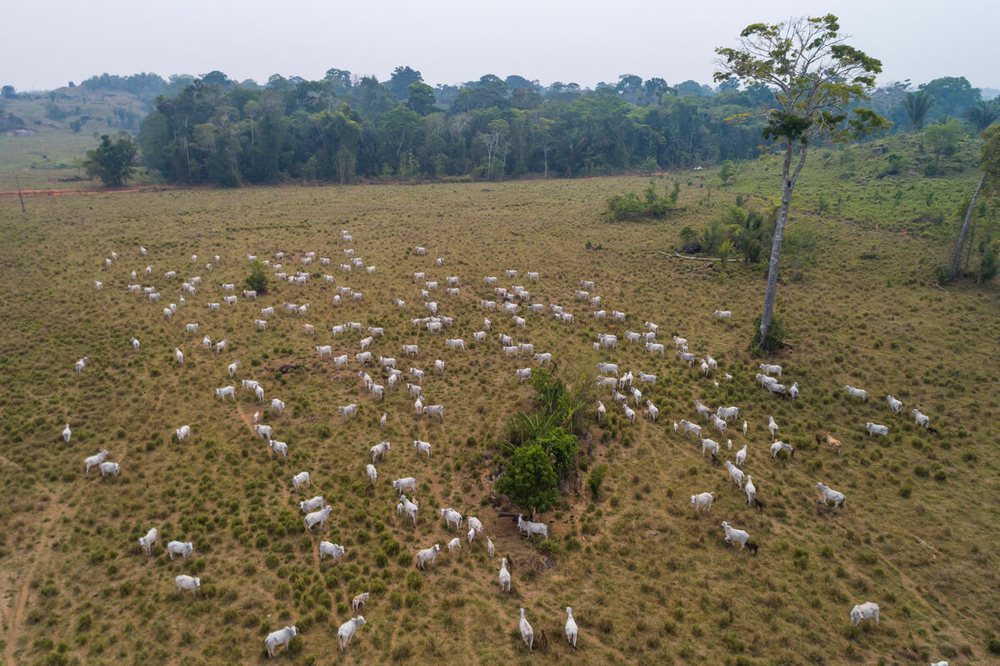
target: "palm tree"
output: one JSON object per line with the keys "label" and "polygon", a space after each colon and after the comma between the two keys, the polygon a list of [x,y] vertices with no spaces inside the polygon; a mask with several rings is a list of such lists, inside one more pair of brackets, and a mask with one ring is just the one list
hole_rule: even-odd
{"label": "palm tree", "polygon": [[984,130],[1000,117],[1000,107],[995,99],[990,101],[980,102],[966,111],[966,117],[976,128],[977,132],[981,133]]}
{"label": "palm tree", "polygon": [[906,98],[904,104],[910,120],[912,130],[919,131],[922,127],[926,119],[927,114],[936,101],[934,97],[926,91],[922,90],[915,93],[908,93]]}

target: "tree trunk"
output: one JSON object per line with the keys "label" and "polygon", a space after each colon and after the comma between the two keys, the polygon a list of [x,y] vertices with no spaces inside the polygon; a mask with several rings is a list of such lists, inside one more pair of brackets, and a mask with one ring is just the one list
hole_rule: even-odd
{"label": "tree trunk", "polygon": [[19,174],[15,173],[16,181],[18,190],[18,194],[22,213],[25,213],[25,208],[24,201],[19,181]]}
{"label": "tree trunk", "polygon": [[975,203],[978,196],[983,186],[986,177],[984,173],[972,198],[966,214],[955,251],[951,262],[950,279],[954,279],[958,273],[962,249],[969,227]]}
{"label": "tree trunk", "polygon": [[790,176],[791,165],[794,149],[794,142],[787,140],[782,175],[782,198],[773,238],[764,308],[762,315],[758,342],[761,347],[766,349],[765,344],[766,337],[771,324],[776,294],[781,246],[794,186],[805,160],[807,148],[804,144],[801,148],[800,158],[794,174]]}

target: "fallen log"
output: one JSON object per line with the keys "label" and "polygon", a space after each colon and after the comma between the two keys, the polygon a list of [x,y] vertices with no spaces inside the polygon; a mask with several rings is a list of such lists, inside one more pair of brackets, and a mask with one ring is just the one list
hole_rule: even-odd
{"label": "fallen log", "polygon": [[[661,251],[659,252],[668,258],[680,258],[682,259],[709,262],[721,261],[721,258],[716,258],[696,257],[680,254],[675,251],[671,253]],[[726,263],[734,263],[738,261],[732,258],[728,258]]]}

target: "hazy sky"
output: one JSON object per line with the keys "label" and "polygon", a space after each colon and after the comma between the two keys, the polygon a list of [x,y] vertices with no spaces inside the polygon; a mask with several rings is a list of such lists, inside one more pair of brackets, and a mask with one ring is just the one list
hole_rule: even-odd
{"label": "hazy sky", "polygon": [[710,84],[715,46],[730,44],[747,23],[780,21],[794,15],[836,13],[856,45],[884,62],[880,83],[909,78],[916,83],[947,75],[965,75],[975,86],[1000,88],[1000,42],[995,33],[1000,20],[999,0],[953,0],[933,4],[924,0],[758,0],[754,1],[588,0],[509,0],[500,2],[433,0],[388,1],[384,0],[317,0],[224,2],[216,0],[48,0],[43,6],[31,2],[5,3],[0,54],[0,82],[23,90],[55,88],[99,73],[128,74],[143,71],[200,75],[217,69],[240,81],[249,77],[264,83],[272,73],[316,79],[332,66],[385,80],[396,65],[413,66],[430,84],[463,82],[490,73],[503,77],[515,73],[547,84],[557,80],[593,87],[600,80],[613,82],[623,73],[664,77],[671,85],[690,78]]}

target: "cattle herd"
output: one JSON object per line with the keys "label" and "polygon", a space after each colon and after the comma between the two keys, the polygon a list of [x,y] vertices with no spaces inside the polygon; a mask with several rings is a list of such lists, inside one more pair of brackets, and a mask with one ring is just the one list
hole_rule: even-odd
{"label": "cattle herd", "polygon": [[[403,389],[414,402],[412,417],[445,420],[445,407],[428,396],[446,370],[445,360],[434,359],[432,373],[416,367],[426,352],[420,344],[402,344],[398,360],[384,344],[385,328],[352,321],[330,326],[332,344],[313,345],[318,362],[354,373],[374,405],[385,404],[387,393]],[[462,311],[463,323],[474,321],[473,346],[489,345],[494,317],[509,317],[515,333],[528,332],[530,318],[548,313],[567,326],[578,321],[567,305],[535,303],[525,285],[499,286],[497,276],[476,279],[479,314]],[[739,406],[718,406],[715,410],[695,399],[693,416],[672,423],[674,433],[695,438],[703,457],[710,455],[714,464],[734,447],[732,437],[746,437],[752,418],[744,414],[741,427],[729,427],[741,420]],[[642,387],[655,386],[658,376],[638,370],[623,372],[617,363],[601,361],[595,381],[631,424],[640,408],[655,428],[660,411],[649,398],[643,401]],[[413,300],[418,293],[427,315],[409,318],[409,326],[436,334],[453,328],[456,318],[443,314],[434,294],[443,292],[445,304],[466,289],[457,275],[446,276],[444,290],[427,276],[426,247],[413,247]],[[340,263],[341,279],[324,273],[320,285],[334,285],[336,291],[328,296],[335,307],[347,300],[364,302],[364,293],[341,283],[356,272],[373,277],[377,270],[354,253],[352,234],[342,230],[344,264]],[[193,303],[199,290],[212,291],[198,275],[182,281],[175,301],[161,310],[168,322],[183,314],[186,319],[210,318],[223,310],[220,302]],[[484,526],[479,518],[446,507],[438,508],[445,532],[459,532],[447,544],[449,555],[461,550],[463,535],[470,547],[474,540],[485,538],[489,556],[494,557],[494,536],[483,536]],[[266,388],[258,381],[245,377],[234,383],[243,367],[238,358],[224,364],[226,377],[234,382],[214,389],[220,406],[237,397],[237,386],[280,417],[287,404],[276,396],[265,402]],[[746,495],[748,505],[763,511],[765,505],[747,467],[758,460],[745,440],[724,466],[729,480]],[[526,357],[532,361],[512,377],[522,384],[532,376],[532,362],[541,366],[554,360],[552,351],[536,351],[532,343],[516,342],[511,334],[498,333],[498,352],[513,358]],[[416,498],[418,479],[407,475],[391,481],[397,497],[396,514],[415,523],[421,507]],[[781,365],[763,363],[755,380],[778,399],[787,396],[793,400],[803,391],[799,384],[783,385]],[[689,350],[688,340],[674,334],[670,340],[679,362],[692,366],[698,361],[701,372],[717,385],[718,362],[708,353],[699,356]],[[259,302],[272,294],[242,290],[242,302],[254,301],[254,312],[246,315],[248,331],[267,331],[276,314],[275,306]],[[646,320],[639,331],[624,330],[624,342],[657,357],[665,356],[665,345],[657,340],[659,326]],[[281,263],[293,259],[278,251],[261,262],[273,272],[272,279],[306,288],[312,277],[308,270],[291,271]],[[322,530],[333,509],[320,494],[299,502],[306,530]],[[597,321],[609,319],[593,281],[582,279],[571,295]],[[618,348],[618,326],[625,327],[631,316],[613,309],[609,318],[615,322],[593,342],[594,350],[603,355]],[[272,425],[261,424],[259,411],[253,415],[253,432],[266,443],[272,455],[288,459],[290,443],[278,440]],[[394,446],[382,440],[363,455],[367,482],[375,488],[379,475],[377,464],[385,461]],[[85,473],[98,466],[102,478],[129,472],[108,459],[110,451],[104,449],[84,459]],[[779,424],[768,415],[771,461],[793,460],[795,449],[778,438]],[[738,544],[756,555],[759,547],[748,532],[723,520],[724,544]],[[151,303],[160,303],[161,293],[156,287],[140,285],[140,273],[132,270],[124,292],[145,297]],[[268,635],[264,642],[269,657],[279,645],[286,649],[299,630],[293,624]],[[815,486],[823,505],[846,511],[846,495],[817,480]],[[201,322],[186,322],[172,353],[177,364],[183,366],[188,336],[200,334]],[[345,621],[337,631],[340,649],[345,649],[366,620],[359,614]],[[850,621],[855,625],[866,619],[879,620],[877,603],[863,602],[850,609]],[[516,517],[520,534],[549,539],[549,525]],[[415,565],[421,569],[434,564],[441,550],[438,542],[416,552]],[[114,251],[101,265],[106,277],[93,283],[98,291],[116,283],[112,270],[119,257]],[[717,492],[696,492],[689,497],[695,512],[710,512]],[[319,541],[319,557],[339,562],[348,549],[328,541]],[[536,641],[523,607],[518,615],[518,629],[529,653]],[[174,540],[165,547],[170,560],[180,554],[185,561],[194,551],[193,543]],[[308,491],[313,483],[309,470],[301,470],[288,479],[295,493]],[[214,341],[206,334],[200,344],[214,356],[229,354],[229,339]],[[338,339],[355,334],[362,336],[355,354],[333,352]],[[498,582],[502,593],[510,593],[512,562],[501,557]],[[578,631],[572,608],[566,607],[565,639],[576,650]],[[198,593],[202,579],[180,574],[175,579],[177,590]],[[234,283],[221,283],[222,299],[227,308],[240,308]],[[291,318],[308,316],[310,305],[282,302],[279,308]],[[330,266],[332,259],[307,251],[297,257],[306,270],[317,260],[321,266]],[[448,353],[464,353],[470,348],[462,337],[445,337],[444,346]],[[144,553],[151,556],[160,532],[154,527],[138,542]],[[413,440],[416,456],[432,457],[433,442]],[[346,421],[358,416],[358,404],[338,406],[339,417]],[[889,427],[868,421],[865,426],[869,436],[887,436]],[[180,444],[193,435],[190,425],[181,425],[174,432]],[[867,402],[867,391],[847,385],[847,395]],[[352,599],[352,612],[359,612],[370,595],[363,593]],[[928,416],[913,409],[916,425],[930,429]],[[887,395],[891,414],[901,414],[903,403]],[[597,400],[595,414],[599,422],[607,418],[607,406]],[[393,297],[394,308],[407,310],[406,293]],[[306,336],[317,336],[317,325],[303,322],[300,327]],[[732,321],[732,312],[719,309],[712,314],[722,322]],[[86,356],[75,362],[76,372],[84,372],[92,360]],[[133,335],[126,347],[139,354],[142,343]],[[204,267],[209,273],[223,261],[217,254]],[[526,285],[540,282],[540,272],[528,271]],[[176,270],[163,273],[167,284],[178,281]],[[61,435],[68,445],[73,434],[68,422]],[[840,442],[827,433],[827,443],[839,452]],[[518,270],[507,269],[507,280],[517,280]],[[717,440],[706,435],[702,428],[718,431]],[[152,265],[143,270],[146,280],[153,275]],[[385,411],[378,424],[384,428],[389,414]],[[729,382],[734,376],[724,372],[718,379]],[[445,266],[443,257],[433,263],[437,270]],[[197,255],[190,256],[191,266],[199,265]],[[139,254],[145,258],[149,251],[140,246]]]}

